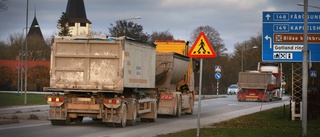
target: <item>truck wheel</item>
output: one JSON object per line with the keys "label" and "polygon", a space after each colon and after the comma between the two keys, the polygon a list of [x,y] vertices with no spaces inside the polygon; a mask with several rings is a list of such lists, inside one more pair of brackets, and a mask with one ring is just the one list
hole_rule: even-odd
{"label": "truck wheel", "polygon": [[194,106],[194,99],[189,99],[190,107],[188,110],[190,111],[184,113],[187,115],[192,115],[193,114]]}
{"label": "truck wheel", "polygon": [[181,116],[182,103],[182,100],[180,96],[177,101],[177,106],[176,115],[174,116],[179,117]]}
{"label": "truck wheel", "polygon": [[51,124],[54,125],[66,125],[66,121],[64,120],[51,120]]}
{"label": "truck wheel", "polygon": [[80,124],[83,120],[83,117],[81,116],[76,117],[78,118],[73,119],[73,122],[78,123],[76,124]]}
{"label": "truck wheel", "polygon": [[148,120],[148,121],[153,122],[155,122],[157,118],[157,110],[158,112],[157,105],[157,101],[153,101],[151,102],[152,104],[152,108],[154,115],[154,117],[149,119]]}
{"label": "truck wheel", "polygon": [[137,116],[136,104],[135,101],[132,105],[132,120],[127,120],[127,125],[131,125],[131,126],[135,125]]}
{"label": "truck wheel", "polygon": [[126,120],[127,122],[126,116],[127,118],[127,113],[126,104],[123,104],[122,107],[122,112],[121,123],[117,123],[116,126],[119,127],[125,127],[126,125]]}

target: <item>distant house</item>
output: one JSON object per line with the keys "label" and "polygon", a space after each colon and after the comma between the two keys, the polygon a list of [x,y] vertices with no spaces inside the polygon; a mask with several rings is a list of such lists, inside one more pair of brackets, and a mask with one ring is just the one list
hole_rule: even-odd
{"label": "distant house", "polygon": [[[11,91],[18,91],[20,88],[22,91],[25,83],[25,71],[24,67],[22,67],[25,62],[19,62],[19,60],[0,60],[0,90]],[[30,91],[42,91],[43,87],[45,87],[49,86],[49,81],[50,61],[28,61],[27,86],[27,90]]]}
{"label": "distant house", "polygon": [[[16,71],[19,67],[19,61],[17,60],[0,60],[0,67],[3,66],[7,66],[11,68]],[[50,66],[50,61],[28,61],[28,68],[31,68],[35,66],[44,66],[49,68]],[[26,62],[22,62],[20,63],[24,63]]]}

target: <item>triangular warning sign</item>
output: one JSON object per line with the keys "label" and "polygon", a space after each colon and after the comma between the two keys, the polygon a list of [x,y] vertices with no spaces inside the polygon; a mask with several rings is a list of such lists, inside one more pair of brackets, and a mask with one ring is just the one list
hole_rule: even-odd
{"label": "triangular warning sign", "polygon": [[204,32],[200,32],[200,33],[197,38],[193,45],[188,53],[189,58],[190,57],[197,58],[215,58],[216,56],[216,54],[208,40]]}

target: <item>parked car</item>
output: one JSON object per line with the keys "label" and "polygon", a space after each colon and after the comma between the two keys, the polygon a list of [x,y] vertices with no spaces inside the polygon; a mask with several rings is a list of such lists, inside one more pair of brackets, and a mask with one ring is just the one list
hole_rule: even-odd
{"label": "parked car", "polygon": [[228,95],[237,94],[240,89],[237,85],[238,84],[231,84],[228,88],[227,93]]}

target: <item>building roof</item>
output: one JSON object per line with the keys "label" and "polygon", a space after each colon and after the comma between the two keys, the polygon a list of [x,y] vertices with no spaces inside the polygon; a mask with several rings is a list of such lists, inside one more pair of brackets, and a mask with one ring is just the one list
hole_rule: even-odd
{"label": "building roof", "polygon": [[[0,60],[0,67],[3,66],[7,66],[15,70],[18,68],[18,60]],[[50,67],[50,61],[28,61],[28,68],[30,68],[36,66],[43,66]]]}
{"label": "building roof", "polygon": [[27,37],[34,37],[36,36],[40,38],[44,41],[44,40],[40,27],[38,22],[36,16],[35,16],[30,27],[28,32]]}
{"label": "building roof", "polygon": [[91,23],[87,18],[85,8],[84,1],[82,0],[68,0],[66,11],[66,14],[70,21],[74,21],[77,22],[79,21],[81,23],[88,23],[92,24]]}

